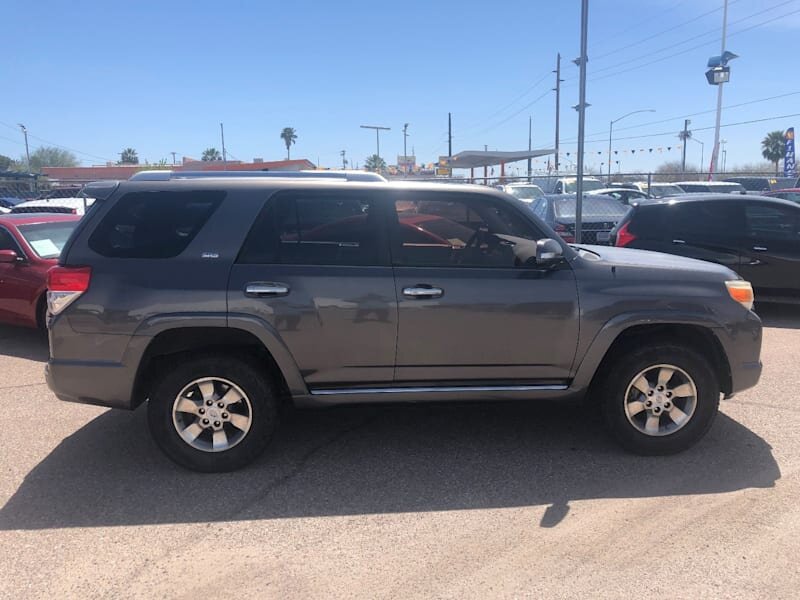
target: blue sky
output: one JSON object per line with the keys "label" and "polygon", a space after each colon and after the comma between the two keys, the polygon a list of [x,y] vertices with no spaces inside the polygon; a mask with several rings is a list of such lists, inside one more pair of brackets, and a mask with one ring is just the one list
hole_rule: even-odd
{"label": "blue sky", "polygon": [[[453,112],[453,149],[526,149],[528,116],[534,120],[534,147],[552,147],[554,124],[553,74],[556,52],[562,53],[562,150],[575,158],[577,69],[571,62],[579,53],[579,0],[482,2],[357,2],[243,2],[65,2],[5,0],[4,58],[0,65],[0,153],[16,157],[25,152],[17,122],[28,126],[32,148],[50,141],[77,151],[83,164],[103,164],[129,145],[150,162],[171,158],[170,152],[199,158],[204,148],[219,145],[219,122],[224,122],[228,150],[235,159],[282,159],[286,153],[278,134],[285,125],[296,128],[299,138],[291,153],[331,167],[340,164],[339,150],[360,164],[375,148],[375,133],[358,128],[365,123],[392,127],[382,136],[381,151],[391,164],[403,148],[402,125],[410,122],[408,144],[426,162],[446,153],[447,112]],[[679,160],[677,133],[686,114],[708,112],[691,117],[693,128],[713,127],[717,92],[704,79],[706,59],[719,51],[722,0],[590,0],[587,164],[597,169],[605,158],[609,120],[638,109],[656,109],[655,113],[633,115],[615,125],[615,139],[614,147],[623,170],[649,170],[668,159]],[[742,57],[732,63],[732,82],[725,87],[724,107],[749,103],[723,112],[723,124],[800,113],[800,84],[795,83],[800,0],[730,0],[728,48]],[[760,160],[759,143],[765,132],[800,124],[800,116],[724,128],[728,166]],[[694,132],[704,144],[707,164],[713,141],[713,129]],[[700,163],[700,144],[689,143],[688,162]]]}

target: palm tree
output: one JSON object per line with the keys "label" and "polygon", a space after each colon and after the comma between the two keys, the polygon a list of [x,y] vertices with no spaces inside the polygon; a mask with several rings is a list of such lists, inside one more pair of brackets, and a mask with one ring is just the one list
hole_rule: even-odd
{"label": "palm tree", "polygon": [[386,161],[376,154],[374,154],[366,158],[365,165],[366,170],[376,172],[383,172],[386,168]]}
{"label": "palm tree", "polygon": [[295,129],[291,127],[286,127],[281,131],[280,137],[284,142],[286,146],[287,152],[287,160],[291,159],[290,158],[290,146],[296,142],[297,136]]}
{"label": "palm tree", "polygon": [[220,153],[217,149],[213,147],[209,147],[203,151],[201,159],[203,161],[218,161],[223,159]]}
{"label": "palm tree", "polygon": [[136,150],[132,148],[128,147],[123,150],[120,154],[120,164],[126,164],[135,165],[139,164],[139,159]]}
{"label": "palm tree", "polygon": [[777,130],[768,133],[761,143],[763,157],[775,165],[776,176],[779,174],[778,167],[780,160],[784,158],[785,150],[785,135],[783,131]]}

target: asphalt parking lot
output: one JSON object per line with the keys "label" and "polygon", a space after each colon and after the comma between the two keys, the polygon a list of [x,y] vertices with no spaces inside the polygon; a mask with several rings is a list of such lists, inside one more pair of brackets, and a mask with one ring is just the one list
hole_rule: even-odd
{"label": "asphalt parking lot", "polygon": [[541,403],[344,408],[295,414],[283,428],[268,453],[251,468],[227,475],[203,475],[184,471],[164,458],[147,435],[143,409],[129,414],[56,401],[43,382],[46,340],[34,332],[0,326],[0,383],[3,424],[0,435],[0,598],[102,597],[293,597],[446,598],[527,597],[796,597],[800,576],[795,560],[800,549],[800,430],[796,419],[800,376],[800,308],[765,308],[764,374],[758,387],[725,402],[711,433],[693,450],[668,458],[645,458],[624,454],[606,437],[595,417],[579,406]]}

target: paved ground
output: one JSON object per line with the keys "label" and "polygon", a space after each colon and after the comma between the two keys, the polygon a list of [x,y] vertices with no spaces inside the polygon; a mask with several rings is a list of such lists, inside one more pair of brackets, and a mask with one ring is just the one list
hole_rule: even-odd
{"label": "paved ground", "polygon": [[797,597],[800,580],[796,559],[800,551],[800,428],[797,423],[800,382],[800,309],[772,310],[766,316],[763,381],[758,387],[726,403],[709,436],[696,449],[672,458],[642,458],[624,454],[604,436],[597,423],[572,406],[525,404],[341,409],[297,415],[282,431],[268,455],[246,471],[220,476],[205,476],[180,470],[161,456],[147,435],[143,411],[131,414],[57,402],[43,383],[46,341],[30,332],[0,327],[0,384],[3,422],[0,437],[0,598],[104,597],[224,598],[240,593],[259,598],[408,597],[488,598],[581,597]]}

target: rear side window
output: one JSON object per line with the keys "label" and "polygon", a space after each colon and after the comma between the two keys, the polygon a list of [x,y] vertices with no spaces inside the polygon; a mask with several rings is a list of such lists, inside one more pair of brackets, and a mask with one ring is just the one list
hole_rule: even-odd
{"label": "rear side window", "polygon": [[741,204],[733,202],[718,201],[706,202],[699,201],[679,203],[665,206],[664,218],[662,226],[666,235],[676,239],[695,240],[714,239],[719,240],[740,238],[743,229]]}
{"label": "rear side window", "polygon": [[184,192],[137,192],[127,194],[120,198],[104,217],[89,239],[89,247],[100,255],[117,258],[172,258],[185,250],[225,197],[225,193],[220,191],[188,191]]}
{"label": "rear side window", "polygon": [[254,224],[240,253],[238,262],[248,264],[346,265],[351,266],[376,266],[388,264],[388,249],[378,208],[373,198],[363,194],[328,192],[300,192],[282,194],[271,199]]}
{"label": "rear side window", "polygon": [[746,231],[748,238],[760,240],[777,241],[798,240],[800,231],[798,227],[798,211],[792,210],[786,207],[764,204],[749,203],[746,208],[746,221],[747,227]]}

